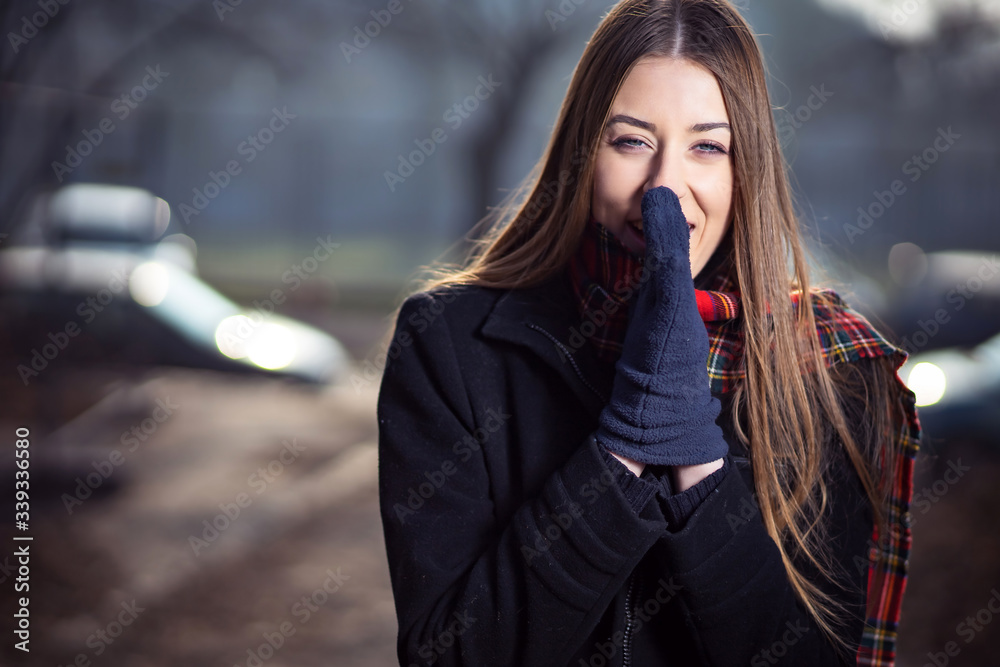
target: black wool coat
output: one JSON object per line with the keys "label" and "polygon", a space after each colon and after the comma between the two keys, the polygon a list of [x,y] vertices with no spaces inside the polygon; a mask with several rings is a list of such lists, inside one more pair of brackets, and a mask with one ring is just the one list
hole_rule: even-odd
{"label": "black wool coat", "polygon": [[[838,654],[797,601],[774,543],[766,532],[754,500],[750,463],[732,428],[732,403],[724,393],[718,422],[731,449],[717,486],[685,517],[674,517],[665,500],[671,493],[666,470],[648,466],[640,481],[601,450],[592,435],[611,390],[614,368],[598,361],[591,346],[570,335],[582,323],[566,273],[535,287],[513,291],[457,285],[412,295],[401,306],[378,398],[380,506],[399,628],[397,653],[401,665],[493,666],[714,665],[851,665],[862,634],[867,568],[872,516],[856,473],[839,457],[831,475],[828,543],[839,568],[836,585],[826,582],[804,563],[800,569],[844,605],[842,634],[850,649]],[[868,359],[856,364],[864,374],[875,372]],[[860,417],[865,406],[848,404]]]}

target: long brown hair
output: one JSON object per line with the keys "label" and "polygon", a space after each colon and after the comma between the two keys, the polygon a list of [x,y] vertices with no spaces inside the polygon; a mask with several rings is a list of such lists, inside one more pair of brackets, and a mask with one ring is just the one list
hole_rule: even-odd
{"label": "long brown hair", "polygon": [[[885,535],[885,502],[891,481],[877,471],[894,471],[893,425],[900,419],[894,412],[892,369],[887,362],[876,362],[879,380],[866,384],[843,369],[826,368],[816,330],[813,305],[824,297],[811,289],[806,258],[790,193],[767,90],[765,68],[755,39],[747,23],[727,0],[625,0],[614,7],[597,28],[575,70],[546,152],[523,186],[480,223],[478,230],[488,227],[463,266],[441,272],[423,286],[463,283],[502,288],[519,288],[536,284],[565,269],[589,218],[596,154],[615,95],[636,62],[649,55],[688,59],[712,71],[720,86],[732,128],[733,191],[731,276],[742,296],[746,375],[735,394],[734,420],[739,436],[750,450],[756,495],[766,529],[778,547],[790,581],[804,607],[838,647],[846,646],[837,631],[844,619],[837,601],[802,573],[803,564],[823,574],[831,583],[844,564],[833,563],[823,540],[823,516],[828,504],[826,476],[835,435],[862,483],[881,535]],[[855,440],[840,405],[847,395],[860,395],[867,398],[866,432]],[[800,292],[800,306],[794,310],[789,294]],[[739,414],[745,415],[747,429],[740,428]]]}

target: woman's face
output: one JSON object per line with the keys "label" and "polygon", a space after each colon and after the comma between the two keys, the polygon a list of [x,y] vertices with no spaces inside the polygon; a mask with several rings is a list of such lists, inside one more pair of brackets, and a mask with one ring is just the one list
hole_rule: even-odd
{"label": "woman's face", "polygon": [[704,267],[726,232],[729,223],[734,179],[731,157],[732,136],[727,112],[719,85],[711,71],[690,61],[664,57],[648,57],[638,61],[623,83],[613,103],[596,158],[596,169],[591,205],[592,216],[611,231],[634,253],[643,257],[645,248],[642,232],[641,200],[644,193],[653,187],[666,186],[676,194],[691,230],[690,257],[693,277]]}

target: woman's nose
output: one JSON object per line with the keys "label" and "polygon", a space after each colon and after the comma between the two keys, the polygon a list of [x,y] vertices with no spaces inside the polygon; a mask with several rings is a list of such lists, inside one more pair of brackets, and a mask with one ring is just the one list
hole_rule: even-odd
{"label": "woman's nose", "polygon": [[682,199],[688,191],[684,170],[683,158],[664,152],[651,162],[649,177],[643,192],[660,186],[664,186],[670,189],[677,195],[678,199]]}

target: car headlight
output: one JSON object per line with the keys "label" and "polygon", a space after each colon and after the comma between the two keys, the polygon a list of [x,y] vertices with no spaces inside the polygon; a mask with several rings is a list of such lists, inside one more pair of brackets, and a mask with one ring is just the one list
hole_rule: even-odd
{"label": "car headlight", "polygon": [[922,362],[914,365],[909,374],[906,383],[909,389],[915,393],[917,407],[929,406],[938,403],[945,394],[947,383],[944,371],[938,366],[929,362]]}

